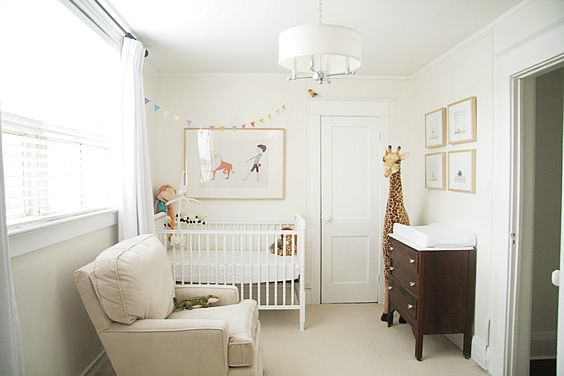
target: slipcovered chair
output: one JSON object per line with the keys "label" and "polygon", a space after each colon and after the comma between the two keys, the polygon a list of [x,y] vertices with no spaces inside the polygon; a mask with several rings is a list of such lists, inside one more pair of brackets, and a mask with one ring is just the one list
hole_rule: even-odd
{"label": "slipcovered chair", "polygon": [[[142,235],[119,243],[103,252],[92,262],[74,272],[74,280],[86,310],[98,334],[117,375],[193,375],[204,376],[227,375],[232,376],[263,375],[257,302],[250,300],[239,301],[238,289],[233,286],[216,286],[175,285],[165,249],[155,235]],[[180,301],[191,297],[211,294],[218,296],[219,302],[208,308],[174,311],[173,296]]]}

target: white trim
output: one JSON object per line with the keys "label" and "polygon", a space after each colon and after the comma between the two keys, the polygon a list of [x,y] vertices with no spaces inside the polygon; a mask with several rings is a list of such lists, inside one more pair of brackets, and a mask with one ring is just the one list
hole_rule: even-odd
{"label": "white trim", "polygon": [[494,26],[515,14],[523,8],[535,1],[536,0],[523,0],[498,17],[451,48],[418,70],[409,77],[411,79],[451,58],[491,33]]}
{"label": "white trim", "polygon": [[86,368],[81,374],[81,376],[110,376],[115,375],[115,371],[114,371],[112,366],[106,353],[104,349]]}
{"label": "white trim", "polygon": [[117,225],[117,209],[106,209],[80,215],[72,216],[50,221],[31,227],[20,228],[9,233],[10,257],[17,257],[51,245],[59,243],[72,238],[104,228]]}
{"label": "white trim", "polygon": [[487,343],[480,336],[474,335],[472,339],[471,354],[472,352],[472,360],[478,364],[479,366],[485,370],[487,370]]}
{"label": "white trim", "polygon": [[[153,65],[151,68],[159,75],[165,77],[179,76],[189,78],[249,78],[278,78],[286,80],[289,75],[288,73],[278,73],[266,72],[262,73],[248,72],[160,72],[158,68]],[[331,77],[331,81],[346,80],[410,80],[412,76],[406,75],[360,75],[357,74],[344,77]],[[304,82],[308,80],[300,80]],[[312,83],[315,83],[312,79]]]}
{"label": "white trim", "polygon": [[[306,248],[310,256],[309,265],[311,265],[311,299],[308,303],[317,304],[321,303],[321,226],[320,222],[321,208],[321,175],[320,171],[321,161],[321,151],[320,147],[321,137],[321,117],[326,116],[353,116],[378,117],[382,119],[381,138],[382,145],[389,143],[390,103],[394,99],[377,100],[371,99],[367,100],[347,99],[327,99],[309,101],[308,122],[306,137],[306,143],[308,147],[307,163],[309,178],[306,183],[308,191],[306,212],[308,235]],[[382,195],[379,209],[382,219],[387,183],[382,180]],[[383,294],[383,286],[380,286],[378,293],[379,301]],[[383,228],[377,229],[380,240]],[[380,267],[379,274],[383,273],[383,262]]]}
{"label": "white trim", "polygon": [[518,130],[516,122],[517,111],[514,93],[511,88],[515,79],[522,78],[531,72],[531,68],[550,61],[554,61],[554,57],[563,54],[562,43],[564,39],[564,24],[560,23],[560,27],[547,28],[545,33],[536,35],[534,39],[527,38],[517,43],[502,55],[497,55],[494,64],[494,120],[493,141],[494,149],[492,159],[496,161],[498,168],[493,176],[493,191],[492,222],[492,248],[500,251],[492,253],[491,265],[496,265],[492,278],[492,294],[495,298],[492,303],[492,342],[488,350],[488,370],[493,375],[511,375],[517,372],[515,358],[523,354],[515,354],[516,329],[518,320],[516,312],[519,292],[515,284],[518,259],[512,244],[510,233],[515,233],[518,242],[520,238],[519,228],[520,223],[516,212],[519,208],[515,181],[519,172],[517,134]]}

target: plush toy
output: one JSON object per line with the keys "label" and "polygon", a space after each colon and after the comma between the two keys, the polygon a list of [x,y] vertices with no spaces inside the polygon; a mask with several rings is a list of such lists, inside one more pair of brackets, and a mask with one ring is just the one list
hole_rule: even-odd
{"label": "plush toy", "polygon": [[167,202],[176,198],[176,190],[172,186],[168,185],[161,185],[158,189],[155,195],[154,206],[154,214],[162,212],[167,213],[168,217],[165,221],[166,225],[172,229],[174,229],[175,225],[175,221],[174,210],[172,205],[167,205]]}
{"label": "plush toy", "polygon": [[191,310],[195,308],[207,308],[211,304],[217,303],[219,301],[219,297],[212,295],[207,295],[205,296],[198,296],[187,299],[180,302],[177,301],[176,297],[173,298],[174,305],[176,310],[180,310],[184,309]]}
{"label": "plush toy", "polygon": [[[292,237],[294,240],[293,254],[297,254],[297,235],[285,235],[285,256],[292,256]],[[276,245],[276,250],[278,255],[281,256],[283,255],[284,241],[284,235],[281,235],[279,239],[277,240]],[[275,245],[276,244],[272,243],[269,248],[271,253],[275,253]],[[282,230],[294,230],[290,227],[282,227]]]}

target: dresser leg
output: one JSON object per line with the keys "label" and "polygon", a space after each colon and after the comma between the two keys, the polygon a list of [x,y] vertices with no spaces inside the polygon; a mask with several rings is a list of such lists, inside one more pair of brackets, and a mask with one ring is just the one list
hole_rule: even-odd
{"label": "dresser leg", "polygon": [[471,343],[472,339],[471,330],[469,333],[468,331],[464,333],[463,346],[463,353],[466,359],[469,359],[471,356]]}
{"label": "dresser leg", "polygon": [[393,325],[393,321],[394,311],[391,309],[389,309],[387,316],[387,326],[390,327]]}
{"label": "dresser leg", "polygon": [[422,361],[423,340],[423,334],[421,334],[418,330],[415,337],[416,341],[415,350],[415,356],[418,361]]}

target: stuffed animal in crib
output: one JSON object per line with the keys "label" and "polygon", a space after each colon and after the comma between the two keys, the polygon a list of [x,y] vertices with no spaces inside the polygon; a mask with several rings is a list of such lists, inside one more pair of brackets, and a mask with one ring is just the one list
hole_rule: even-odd
{"label": "stuffed animal in crib", "polygon": [[167,202],[173,200],[176,196],[176,190],[170,185],[161,185],[156,192],[155,196],[154,205],[154,214],[162,212],[167,213],[168,216],[165,221],[165,222],[169,228],[174,229],[175,223],[174,209],[172,205],[167,205]]}
{"label": "stuffed animal in crib", "polygon": [[197,308],[207,308],[211,304],[217,303],[219,301],[219,297],[214,295],[207,295],[205,296],[198,296],[186,299],[180,302],[177,301],[176,297],[173,298],[174,305],[176,310],[180,310],[184,309],[191,310]]}
{"label": "stuffed animal in crib", "polygon": [[[279,239],[277,240],[276,244],[272,243],[269,248],[271,253],[275,253],[275,245],[276,247],[276,252],[278,256],[283,256],[284,241],[285,243],[285,256],[292,256],[292,238],[294,239],[293,254],[297,254],[297,235],[281,235]],[[290,227],[282,227],[282,230],[294,230]],[[284,239],[285,236],[285,241]]]}

